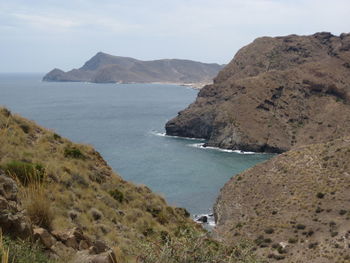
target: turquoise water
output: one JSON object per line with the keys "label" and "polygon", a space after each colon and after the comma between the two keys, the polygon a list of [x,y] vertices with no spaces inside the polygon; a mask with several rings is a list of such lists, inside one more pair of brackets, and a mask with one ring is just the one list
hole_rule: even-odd
{"label": "turquoise water", "polygon": [[55,83],[41,82],[42,75],[36,74],[0,74],[0,104],[7,107],[12,111],[20,114],[76,142],[91,144],[97,149],[113,168],[125,179],[134,183],[147,185],[154,191],[164,196],[170,204],[187,208],[192,214],[209,213],[220,189],[230,177],[250,167],[271,157],[271,155],[261,154],[244,155],[236,153],[224,152],[213,149],[202,149],[195,146],[202,141],[163,136],[165,123],[194,100],[197,94],[196,90],[180,86],[168,85],[126,84]]}

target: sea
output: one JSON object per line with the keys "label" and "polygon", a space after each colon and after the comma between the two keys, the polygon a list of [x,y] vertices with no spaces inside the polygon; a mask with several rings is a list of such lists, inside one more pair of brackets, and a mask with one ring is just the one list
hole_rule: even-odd
{"label": "sea", "polygon": [[10,74],[0,74],[0,104],[19,114],[76,142],[89,144],[95,147],[114,170],[124,179],[140,185],[146,185],[155,192],[163,196],[170,205],[186,208],[194,216],[211,214],[213,205],[220,190],[227,181],[233,176],[256,164],[271,158],[272,154],[265,154],[223,150],[203,147],[204,141],[200,140],[166,136],[164,127],[167,121],[176,116],[179,111],[185,108],[195,100],[198,90],[183,86],[156,84],[102,84],[71,82],[42,82],[43,74],[17,73]]}

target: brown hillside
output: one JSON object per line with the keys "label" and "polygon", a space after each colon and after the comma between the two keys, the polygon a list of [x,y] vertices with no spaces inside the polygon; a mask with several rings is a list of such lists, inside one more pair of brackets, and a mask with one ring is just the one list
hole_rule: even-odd
{"label": "brown hillside", "polygon": [[261,151],[283,152],[293,147],[316,142],[323,142],[349,134],[350,130],[350,34],[343,34],[338,37],[328,33],[317,33],[310,36],[302,36],[292,35],[284,37],[267,37],[259,38],[239,51],[234,58],[217,76],[213,85],[206,86],[199,93],[195,102],[166,124],[167,134],[188,137],[198,137],[208,139],[208,145],[222,148]]}
{"label": "brown hillside", "polygon": [[277,156],[238,175],[231,178],[221,190],[214,209],[217,222],[216,232],[219,237],[229,242],[235,242],[243,238],[255,240],[257,252],[270,262],[281,260],[280,262],[317,263],[321,262],[325,263],[350,262],[350,255],[349,251],[350,239],[350,137],[325,143],[303,146]]}

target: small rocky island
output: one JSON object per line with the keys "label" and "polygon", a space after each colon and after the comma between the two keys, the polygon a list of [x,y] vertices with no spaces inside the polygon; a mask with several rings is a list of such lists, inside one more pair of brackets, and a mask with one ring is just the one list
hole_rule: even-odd
{"label": "small rocky island", "polygon": [[149,61],[143,61],[132,58],[109,55],[105,53],[99,52],[84,64],[81,68],[72,70],[65,72],[57,68],[52,70],[43,77],[43,81],[55,81],[62,82],[66,81],[73,82],[113,83],[165,83],[188,84],[202,84],[211,83],[213,79],[222,68],[222,66],[214,63],[212,64],[198,62],[189,60],[171,59],[165,59]]}

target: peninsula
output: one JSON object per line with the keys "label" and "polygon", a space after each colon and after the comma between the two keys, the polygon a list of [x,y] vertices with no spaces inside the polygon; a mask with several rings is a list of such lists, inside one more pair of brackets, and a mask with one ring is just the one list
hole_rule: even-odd
{"label": "peninsula", "polygon": [[164,83],[185,84],[204,85],[212,82],[212,80],[223,67],[218,64],[208,64],[189,60],[171,59],[165,59],[149,61],[143,61],[127,57],[114,56],[101,52],[99,52],[89,60],[79,69],[75,69],[65,72],[57,68],[52,70],[43,77],[43,81],[55,81],[62,82],[66,81],[73,82],[113,83]]}

